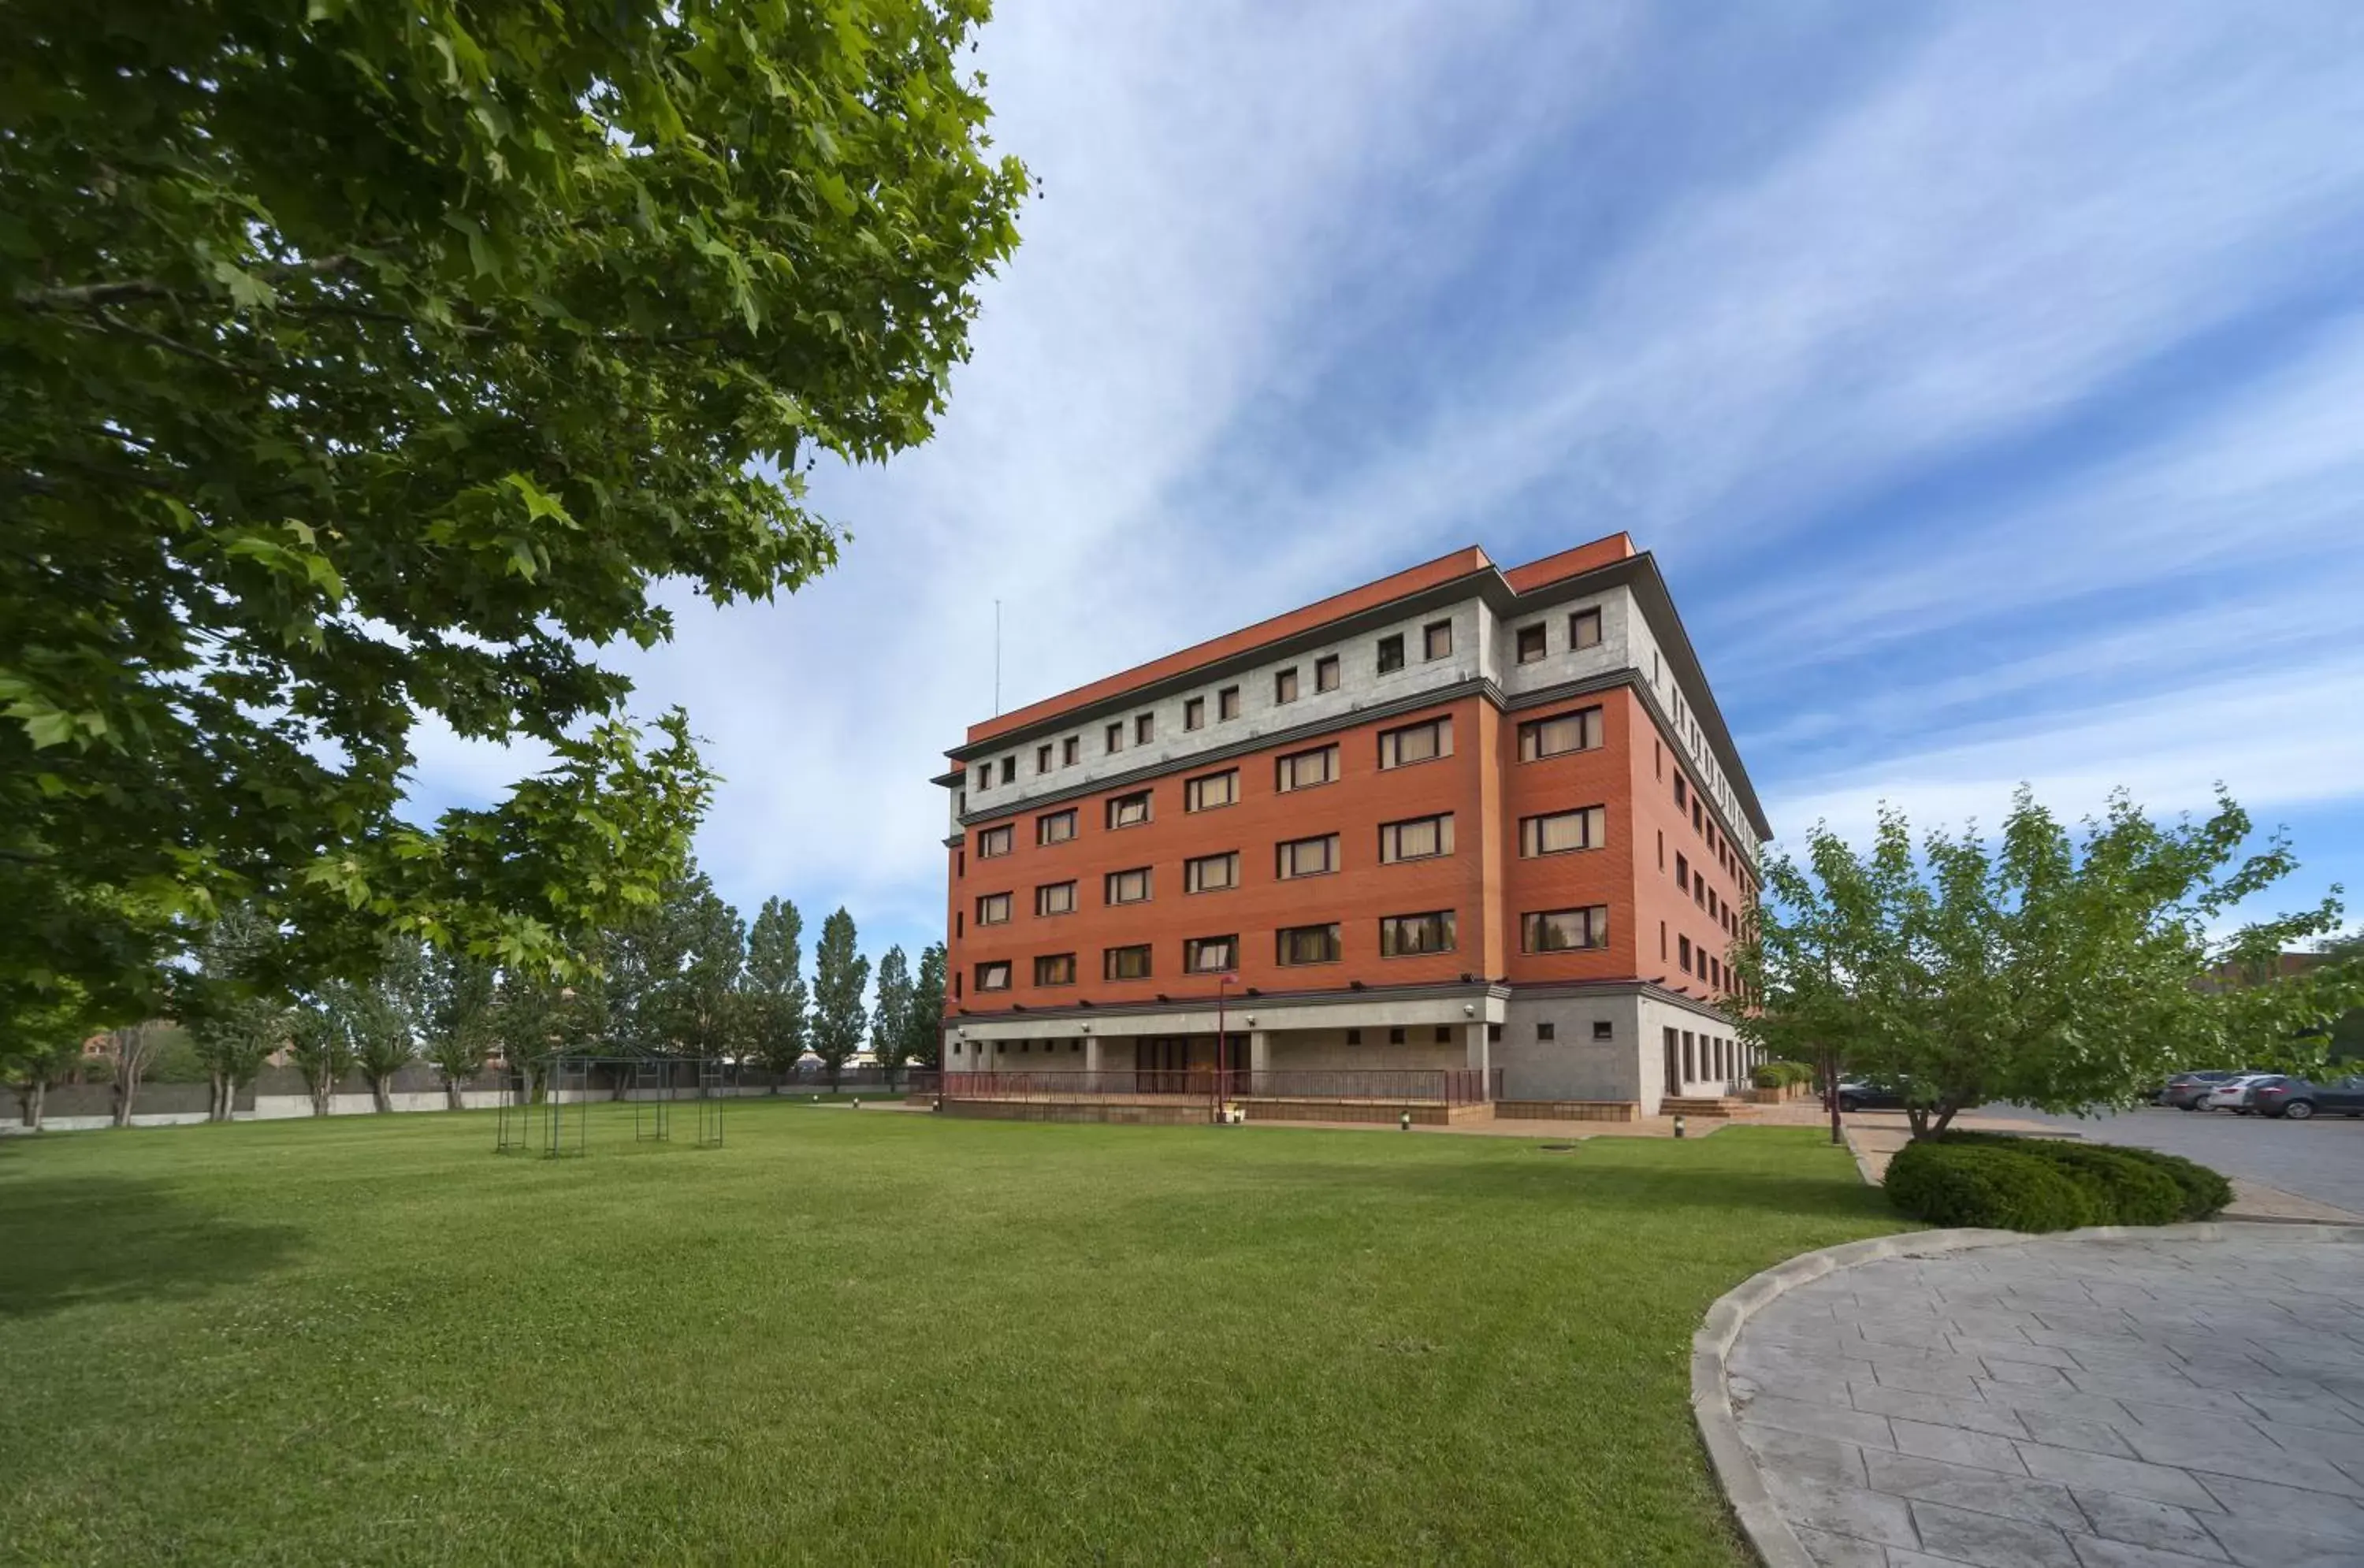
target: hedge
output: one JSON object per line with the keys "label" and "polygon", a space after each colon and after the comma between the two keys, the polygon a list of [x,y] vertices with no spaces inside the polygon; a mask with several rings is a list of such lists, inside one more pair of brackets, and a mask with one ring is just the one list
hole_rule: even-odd
{"label": "hedge", "polygon": [[1768,1089],[1785,1087],[1797,1084],[1811,1084],[1816,1076],[1815,1069],[1808,1063],[1775,1059],[1760,1064],[1754,1070],[1752,1081],[1756,1087]]}
{"label": "hedge", "polygon": [[1938,1139],[1914,1140],[1891,1160],[1885,1184],[1891,1201],[1903,1212],[1934,1224],[2045,1231],[2097,1224],[2149,1225],[2209,1218],[2231,1202],[2231,1185],[2219,1173],[2187,1160],[2143,1149],[1978,1133],[1949,1133]]}

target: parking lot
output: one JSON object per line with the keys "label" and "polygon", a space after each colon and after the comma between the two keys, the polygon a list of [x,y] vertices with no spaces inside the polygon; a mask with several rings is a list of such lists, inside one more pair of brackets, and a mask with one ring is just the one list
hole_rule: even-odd
{"label": "parking lot", "polygon": [[2304,1122],[2236,1115],[2228,1111],[2191,1112],[2148,1106],[2091,1119],[2013,1110],[2010,1114],[2073,1129],[2091,1140],[2146,1147],[2187,1157],[2224,1173],[2364,1214],[2364,1120],[2325,1115]]}

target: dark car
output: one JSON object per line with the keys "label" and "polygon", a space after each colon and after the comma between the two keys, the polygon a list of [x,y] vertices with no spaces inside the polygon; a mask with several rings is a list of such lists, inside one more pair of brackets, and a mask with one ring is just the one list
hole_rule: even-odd
{"label": "dark car", "polygon": [[2236,1072],[2226,1070],[2205,1070],[2178,1073],[2169,1078],[2154,1097],[2157,1104],[2190,1111],[2200,1109],[2198,1101],[2209,1091],[2239,1075]]}
{"label": "dark car", "polygon": [[[1837,1091],[1838,1110],[1848,1113],[1867,1109],[1904,1109],[1908,1105],[1905,1091],[1898,1085],[1878,1079],[1842,1079]],[[1829,1097],[1825,1095],[1823,1104],[1828,1106]]]}
{"label": "dark car", "polygon": [[2278,1075],[2262,1080],[2251,1087],[2248,1107],[2272,1118],[2303,1120],[2320,1113],[2343,1115],[2353,1118],[2364,1115],[2364,1076],[2350,1076],[2332,1083],[2318,1084],[2301,1078]]}

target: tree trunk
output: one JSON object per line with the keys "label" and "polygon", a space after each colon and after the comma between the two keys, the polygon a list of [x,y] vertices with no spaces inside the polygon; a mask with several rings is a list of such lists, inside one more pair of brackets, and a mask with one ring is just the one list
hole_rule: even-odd
{"label": "tree trunk", "polygon": [[128,1127],[138,1084],[136,1073],[128,1069],[120,1069],[113,1085],[112,1106],[112,1125],[117,1128]]}
{"label": "tree trunk", "polygon": [[209,1074],[209,1094],[208,1120],[218,1123],[230,1121],[235,1088],[225,1073],[215,1071]]}
{"label": "tree trunk", "polygon": [[35,1131],[41,1131],[45,1111],[46,1082],[36,1077],[20,1091],[20,1102],[24,1126]]}
{"label": "tree trunk", "polygon": [[455,1111],[466,1108],[462,1084],[462,1080],[447,1075],[446,1084],[448,1108]]}
{"label": "tree trunk", "polygon": [[1907,1115],[1912,1139],[1917,1140],[1929,1136],[1929,1113],[1925,1107],[1907,1106]]}
{"label": "tree trunk", "polygon": [[309,1085],[316,1116],[325,1117],[330,1114],[330,1106],[334,1090],[334,1081],[324,1069],[312,1079]]}
{"label": "tree trunk", "polygon": [[1935,1123],[1930,1131],[1931,1136],[1941,1136],[1946,1129],[1957,1113],[1959,1107],[1949,1106],[1942,1106]]}
{"label": "tree trunk", "polygon": [[382,1075],[371,1075],[368,1080],[373,1100],[374,1112],[382,1114],[392,1113],[392,1108],[388,1077]]}

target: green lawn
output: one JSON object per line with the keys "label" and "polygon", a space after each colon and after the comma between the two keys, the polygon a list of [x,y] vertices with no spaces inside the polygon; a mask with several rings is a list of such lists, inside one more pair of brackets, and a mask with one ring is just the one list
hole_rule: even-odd
{"label": "green lawn", "polygon": [[1686,1409],[1688,1337],[1714,1296],[1776,1259],[1899,1226],[1816,1131],[1739,1129],[1681,1143],[1604,1138],[1556,1153],[1529,1140],[1288,1129],[1044,1128],[754,1101],[732,1106],[726,1149],[634,1147],[626,1108],[602,1106],[585,1161],[496,1157],[489,1114],[418,1115],[0,1140],[0,1560],[50,1562],[1506,1562],[1742,1563]]}

